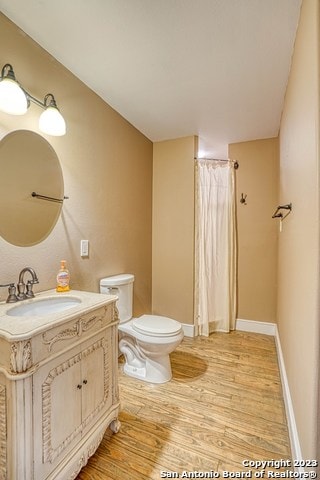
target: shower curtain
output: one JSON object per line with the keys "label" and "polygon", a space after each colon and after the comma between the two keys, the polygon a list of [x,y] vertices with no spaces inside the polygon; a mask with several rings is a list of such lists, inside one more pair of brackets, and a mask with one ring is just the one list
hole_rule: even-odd
{"label": "shower curtain", "polygon": [[197,181],[196,190],[196,211],[195,274],[196,278],[195,285],[195,323],[198,327],[198,334],[204,336],[216,331],[226,332],[235,329],[236,309],[236,228],[235,205],[235,178],[233,161],[196,160],[196,177]]}

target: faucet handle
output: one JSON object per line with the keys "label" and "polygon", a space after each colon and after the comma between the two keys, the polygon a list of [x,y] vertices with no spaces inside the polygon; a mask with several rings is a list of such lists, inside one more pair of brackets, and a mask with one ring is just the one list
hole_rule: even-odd
{"label": "faucet handle", "polygon": [[18,299],[16,293],[16,288],[14,283],[10,283],[8,284],[0,285],[0,287],[9,287],[8,290],[9,294],[7,298],[6,303],[14,303],[18,301]]}
{"label": "faucet handle", "polygon": [[14,283],[13,283],[9,285],[9,290],[8,288],[9,294],[9,295],[6,302],[9,303],[13,303],[18,301],[18,299],[16,293],[16,288]]}
{"label": "faucet handle", "polygon": [[26,292],[25,294],[27,298],[34,298],[35,295],[34,294],[32,288],[34,283],[39,283],[38,281],[34,281],[28,280],[27,283],[26,288]]}

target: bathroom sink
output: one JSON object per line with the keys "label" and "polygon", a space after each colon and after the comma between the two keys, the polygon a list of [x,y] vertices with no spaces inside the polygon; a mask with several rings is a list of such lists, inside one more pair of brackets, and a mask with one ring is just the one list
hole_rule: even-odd
{"label": "bathroom sink", "polygon": [[41,299],[37,299],[29,301],[29,303],[25,303],[17,305],[7,310],[7,315],[12,316],[20,317],[21,316],[42,316],[66,310],[76,306],[81,303],[81,299],[76,297],[68,296],[61,297],[53,297]]}

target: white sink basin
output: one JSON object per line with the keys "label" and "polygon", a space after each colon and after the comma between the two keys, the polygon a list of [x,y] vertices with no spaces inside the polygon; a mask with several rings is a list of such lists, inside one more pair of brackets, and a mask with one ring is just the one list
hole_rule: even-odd
{"label": "white sink basin", "polygon": [[7,315],[12,316],[20,317],[21,316],[42,316],[66,310],[76,306],[81,303],[81,299],[76,297],[68,296],[64,296],[62,297],[52,297],[48,298],[31,300],[27,303],[23,303],[15,306],[7,310]]}

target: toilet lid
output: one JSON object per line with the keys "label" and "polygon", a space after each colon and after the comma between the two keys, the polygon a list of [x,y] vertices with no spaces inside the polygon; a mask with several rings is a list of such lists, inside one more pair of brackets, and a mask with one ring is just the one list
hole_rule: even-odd
{"label": "toilet lid", "polygon": [[174,320],[167,317],[160,316],[154,315],[142,315],[142,316],[133,320],[132,325],[133,329],[140,333],[148,334],[154,336],[162,336],[160,337],[169,336],[173,336],[181,331],[181,324]]}

